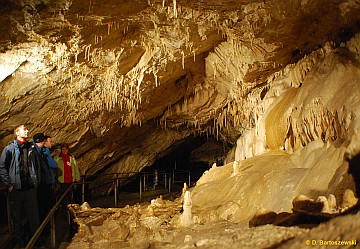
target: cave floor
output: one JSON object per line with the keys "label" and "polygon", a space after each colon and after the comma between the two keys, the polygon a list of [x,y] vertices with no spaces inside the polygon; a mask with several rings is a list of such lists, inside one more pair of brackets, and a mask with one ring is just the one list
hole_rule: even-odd
{"label": "cave floor", "polygon": [[[138,203],[147,203],[161,195],[165,199],[172,200],[180,196],[181,192],[181,188],[175,186],[171,192],[166,189],[159,189],[148,191],[142,193],[142,198],[140,199],[139,193],[125,192],[120,192],[118,198],[118,203],[117,207],[123,207],[127,205],[134,205]],[[56,219],[55,217],[56,227],[56,248],[66,248],[72,237],[75,231],[76,227],[72,226],[69,227],[66,223],[67,217],[61,209],[56,212]],[[0,225],[0,249],[8,249],[15,248],[13,243],[12,238],[9,232],[8,224],[3,221]],[[88,202],[91,207],[96,207],[107,208],[114,207],[114,195],[106,195],[108,196],[103,196],[91,198]],[[50,248],[50,237],[47,237],[45,244]]]}

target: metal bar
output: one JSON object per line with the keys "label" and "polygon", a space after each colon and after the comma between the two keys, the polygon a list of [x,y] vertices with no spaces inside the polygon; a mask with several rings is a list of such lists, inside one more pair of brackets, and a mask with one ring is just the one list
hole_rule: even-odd
{"label": "metal bar", "polygon": [[189,171],[188,173],[188,186],[190,189],[191,185],[190,187],[191,181],[191,176]]}
{"label": "metal bar", "polygon": [[74,184],[72,184],[65,192],[61,197],[59,200],[53,207],[48,214],[44,220],[38,228],[35,233],[30,240],[26,246],[25,249],[32,249],[36,241],[47,224],[50,220],[53,215],[58,208],[60,204],[71,189],[73,188]]}
{"label": "metal bar", "polygon": [[139,194],[139,199],[143,198],[142,197],[142,177],[140,174],[139,178],[140,176],[140,181]]}
{"label": "metal bar", "polygon": [[[72,187],[70,191],[70,197],[71,195],[70,199],[71,197],[70,202],[71,203],[75,202],[74,201],[74,190]],[[74,187],[75,189],[75,184]]]}
{"label": "metal bar", "polygon": [[[143,181],[144,181],[143,184],[143,190],[145,193],[146,189],[146,179],[147,175],[145,176],[144,174]],[[140,197],[140,199],[141,199],[141,198]]]}
{"label": "metal bar", "polygon": [[164,176],[164,184],[166,190],[167,188],[167,173],[165,173]]}
{"label": "metal bar", "polygon": [[54,249],[56,246],[56,227],[55,222],[54,215],[51,216],[50,225],[50,233],[51,239],[50,237],[51,241],[51,248]]}
{"label": "metal bar", "polygon": [[169,176],[169,185],[168,186],[169,190],[168,190],[170,194],[171,190],[171,176]]}
{"label": "metal bar", "polygon": [[117,175],[115,180],[114,178],[114,207],[117,207],[118,205],[118,180]]}
{"label": "metal bar", "polygon": [[7,210],[8,222],[8,226],[10,234],[11,235],[13,234],[13,230],[12,217],[11,218],[12,214],[11,211],[10,196],[8,191],[6,195]]}
{"label": "metal bar", "polygon": [[83,177],[82,182],[82,203],[86,202],[85,201],[85,177]]}
{"label": "metal bar", "polygon": [[67,210],[67,223],[69,227],[71,224],[71,214],[69,210]]}

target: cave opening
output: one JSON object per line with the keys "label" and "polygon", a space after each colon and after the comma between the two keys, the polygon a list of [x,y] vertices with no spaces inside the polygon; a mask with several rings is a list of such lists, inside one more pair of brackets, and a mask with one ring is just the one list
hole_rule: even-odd
{"label": "cave opening", "polygon": [[230,146],[226,141],[217,140],[211,137],[208,138],[203,136],[192,136],[179,144],[173,147],[165,154],[160,158],[152,165],[144,169],[145,172],[156,170],[162,171],[181,170],[195,172],[199,171],[203,173],[204,171],[209,169],[212,164],[222,165],[224,161],[226,155],[229,150]]}
{"label": "cave opening", "polygon": [[[219,140],[212,137],[200,136],[191,136],[166,151],[150,166],[144,168],[141,172],[148,175],[147,182],[149,189],[156,189],[155,177],[156,179],[158,176],[159,187],[164,186],[165,174],[170,175],[173,183],[180,185],[176,187],[181,187],[186,182],[189,188],[194,185],[198,179],[202,176],[205,171],[212,167],[214,163],[219,166],[224,164],[225,157],[232,146],[227,141]],[[138,186],[139,182],[135,181],[125,185],[122,189],[130,189]]]}
{"label": "cave opening", "polygon": [[354,180],[355,186],[355,193],[358,198],[360,198],[360,154],[357,154],[357,155],[349,160],[348,159],[349,164],[349,168],[348,173],[351,174]]}

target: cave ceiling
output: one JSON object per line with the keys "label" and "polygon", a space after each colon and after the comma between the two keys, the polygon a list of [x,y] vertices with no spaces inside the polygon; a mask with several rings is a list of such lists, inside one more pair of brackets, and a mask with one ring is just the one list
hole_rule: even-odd
{"label": "cave ceiling", "polygon": [[94,174],[98,172],[135,172],[149,166],[188,139],[196,136],[211,137],[232,144],[249,128],[255,125],[251,113],[252,107],[264,98],[268,89],[268,79],[288,65],[296,63],[314,51],[327,46],[337,47],[359,31],[360,15],[360,2],[355,0],[333,1],[282,0],[258,1],[243,0],[239,1],[221,0],[216,1],[100,0],[63,0],[59,1],[41,0],[2,0],[0,4],[1,35],[0,42],[0,143],[3,148],[13,137],[12,132],[15,126],[24,123],[29,127],[30,133],[43,132],[52,136],[57,143],[68,142],[77,159],[83,174]]}

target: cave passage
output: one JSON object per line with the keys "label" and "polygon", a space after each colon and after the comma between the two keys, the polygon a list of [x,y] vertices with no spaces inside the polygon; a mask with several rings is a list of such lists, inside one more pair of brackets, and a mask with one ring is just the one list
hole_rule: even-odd
{"label": "cave passage", "polygon": [[349,160],[349,174],[351,174],[353,178],[355,183],[355,187],[356,195],[359,199],[360,197],[360,154],[357,154],[356,156]]}
{"label": "cave passage", "polygon": [[[190,172],[191,180],[190,185],[194,185],[196,182],[203,174],[207,170],[215,163],[219,166],[223,164],[225,156],[231,147],[227,142],[201,136],[192,136],[185,140],[181,143],[173,147],[168,151],[152,165],[144,168],[140,173],[145,173],[148,175],[147,182],[149,189],[155,189],[157,186],[156,180],[161,188],[164,183],[164,173],[171,173],[171,177],[174,177],[174,183],[179,185],[181,187],[185,181],[188,185],[188,177]],[[138,181],[134,181],[125,185],[123,188],[124,190],[128,189],[137,188],[139,184]],[[155,174],[158,174],[158,179],[155,180]]]}

